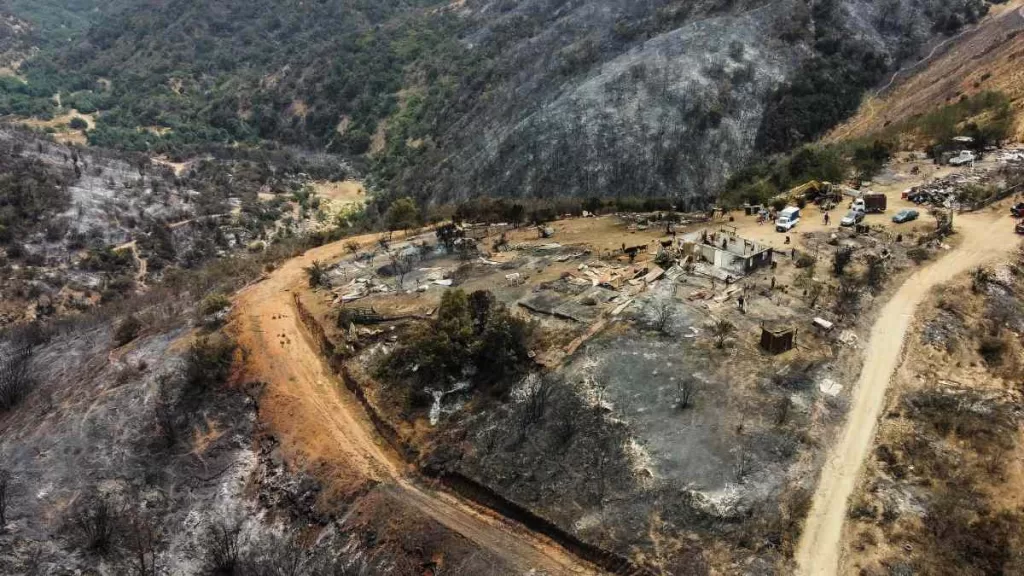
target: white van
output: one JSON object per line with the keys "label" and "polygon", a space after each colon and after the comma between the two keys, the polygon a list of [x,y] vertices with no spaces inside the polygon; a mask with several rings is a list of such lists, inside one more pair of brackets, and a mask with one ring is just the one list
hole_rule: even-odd
{"label": "white van", "polygon": [[787,207],[779,213],[775,223],[776,232],[788,232],[800,222],[800,209],[797,207]]}

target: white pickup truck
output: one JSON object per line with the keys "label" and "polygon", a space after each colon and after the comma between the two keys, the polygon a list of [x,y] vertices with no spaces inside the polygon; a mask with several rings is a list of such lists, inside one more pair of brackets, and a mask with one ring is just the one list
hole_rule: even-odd
{"label": "white pickup truck", "polygon": [[974,152],[967,150],[962,150],[960,153],[949,160],[949,164],[953,166],[961,166],[973,163],[976,159]]}

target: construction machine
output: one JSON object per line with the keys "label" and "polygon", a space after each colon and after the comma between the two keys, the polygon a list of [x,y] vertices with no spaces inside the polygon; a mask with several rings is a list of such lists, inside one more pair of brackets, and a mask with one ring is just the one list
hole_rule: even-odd
{"label": "construction machine", "polygon": [[819,204],[835,204],[841,201],[841,193],[832,183],[825,181],[811,180],[790,190],[788,194],[789,198],[793,200],[803,199],[807,202]]}

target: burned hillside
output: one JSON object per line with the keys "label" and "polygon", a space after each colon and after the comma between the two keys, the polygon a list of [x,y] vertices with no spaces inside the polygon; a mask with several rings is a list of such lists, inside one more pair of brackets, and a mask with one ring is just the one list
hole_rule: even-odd
{"label": "burned hillside", "polygon": [[204,306],[201,292],[155,290],[145,295],[126,299],[116,311],[103,306],[87,315],[2,332],[0,342],[0,572],[14,574],[130,573],[143,574],[253,574],[257,573],[340,574],[414,573],[440,566],[462,573],[491,574],[509,573],[502,561],[464,542],[439,523],[366,480],[347,499],[324,490],[317,480],[285,464],[278,438],[264,429],[259,417],[264,385],[246,379],[239,364],[246,352],[218,330],[199,326],[193,309]]}
{"label": "burned hillside", "polygon": [[0,317],[3,324],[78,312],[133,295],[183,269],[194,269],[209,261],[242,253],[263,251],[270,245],[318,229],[334,217],[321,209],[326,206],[310,187],[311,177],[301,169],[323,176],[345,178],[345,165],[335,164],[333,169],[282,155],[262,155],[204,159],[178,167],[145,155],[113,152],[55,143],[29,131],[8,128],[0,132],[4,173],[0,186],[0,242],[4,274],[0,288],[4,295]]}

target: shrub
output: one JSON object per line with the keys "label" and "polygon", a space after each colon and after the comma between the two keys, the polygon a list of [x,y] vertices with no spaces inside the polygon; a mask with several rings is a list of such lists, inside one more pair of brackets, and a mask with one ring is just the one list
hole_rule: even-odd
{"label": "shrub", "polygon": [[205,390],[224,383],[229,375],[234,353],[236,347],[234,342],[223,336],[199,337],[192,343],[186,356],[184,375],[188,390],[193,393]]}
{"label": "shrub", "polygon": [[1002,364],[1007,347],[1007,343],[1003,338],[995,337],[984,337],[979,344],[978,351],[988,366],[997,366]]}
{"label": "shrub", "polygon": [[134,260],[132,254],[129,250],[115,250],[109,247],[99,249],[90,249],[82,263],[83,268],[91,271],[100,272],[106,272],[114,274],[127,272],[134,267]]}
{"label": "shrub", "polygon": [[993,279],[992,273],[986,267],[979,267],[971,270],[971,289],[975,294],[982,292]]}
{"label": "shrub", "polygon": [[12,259],[19,259],[24,258],[26,252],[24,247],[21,243],[15,242],[11,242],[6,249],[6,257]]}
{"label": "shrub", "polygon": [[304,268],[307,274],[309,286],[311,288],[324,287],[328,286],[327,267],[323,261],[319,260],[314,260],[309,267]]}
{"label": "shrub", "polygon": [[88,128],[88,124],[83,118],[79,117],[75,117],[70,120],[68,125],[70,129],[77,130],[84,130]]}
{"label": "shrub", "polygon": [[723,319],[716,322],[712,325],[711,330],[712,337],[714,338],[716,347],[720,349],[724,347],[727,339],[734,333],[736,329],[734,325],[728,321]]}
{"label": "shrub", "polygon": [[205,297],[200,303],[198,309],[198,313],[203,317],[214,315],[231,306],[231,301],[229,297],[222,293],[213,293]]}
{"label": "shrub", "polygon": [[907,250],[907,257],[919,265],[931,258],[931,253],[926,249],[922,247],[915,247]]}
{"label": "shrub", "polygon": [[135,315],[130,315],[121,321],[115,329],[114,340],[117,347],[123,346],[134,340],[142,330],[143,326],[142,322]]}
{"label": "shrub", "polygon": [[816,259],[812,255],[805,253],[801,253],[798,257],[795,263],[795,266],[800,269],[811,268],[816,264]]}

